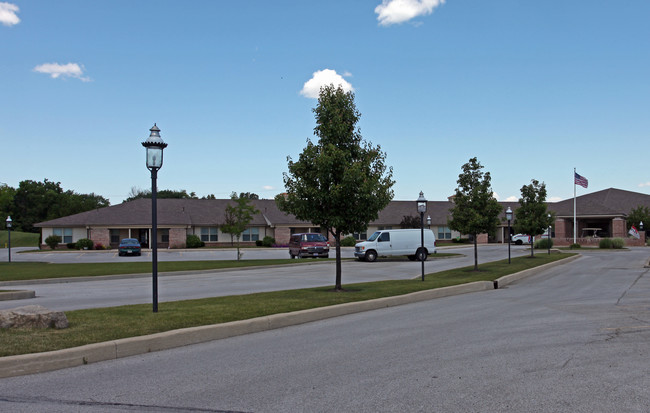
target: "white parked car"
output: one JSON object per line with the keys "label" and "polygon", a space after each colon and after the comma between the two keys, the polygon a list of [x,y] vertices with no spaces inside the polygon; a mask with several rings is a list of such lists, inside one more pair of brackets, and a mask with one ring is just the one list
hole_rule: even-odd
{"label": "white parked car", "polygon": [[531,236],[530,235],[522,234],[516,234],[511,237],[511,242],[517,245],[528,244],[530,244],[531,240]]}
{"label": "white parked car", "polygon": [[[511,242],[517,245],[528,244],[532,243],[531,242],[532,237],[530,235],[524,234],[516,234],[511,237]],[[546,230],[541,236],[541,238],[547,238],[548,236],[548,230]]]}

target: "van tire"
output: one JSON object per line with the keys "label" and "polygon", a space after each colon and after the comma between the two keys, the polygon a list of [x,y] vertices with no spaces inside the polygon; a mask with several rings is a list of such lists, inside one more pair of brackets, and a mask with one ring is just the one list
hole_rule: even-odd
{"label": "van tire", "polygon": [[419,261],[426,261],[428,255],[427,250],[420,247],[416,252],[416,259]]}
{"label": "van tire", "polygon": [[365,256],[365,260],[368,262],[372,262],[376,261],[377,257],[377,253],[373,250],[370,250],[366,252]]}

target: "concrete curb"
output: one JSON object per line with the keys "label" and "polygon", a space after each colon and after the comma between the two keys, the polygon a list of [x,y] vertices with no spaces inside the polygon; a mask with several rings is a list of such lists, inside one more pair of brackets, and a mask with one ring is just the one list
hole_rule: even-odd
{"label": "concrete curb", "polygon": [[213,325],[187,328],[144,336],[122,339],[61,350],[39,353],[4,357],[0,358],[0,378],[39,373],[77,366],[189,345],[311,322],[344,315],[461,294],[494,289],[492,282],[483,281],[429,290],[403,295],[299,311]]}
{"label": "concrete curb", "polygon": [[580,257],[581,257],[580,253],[575,255],[570,256],[563,259],[525,270],[512,274],[501,277],[494,281],[494,288],[498,289],[522,279],[558,265],[564,264]]}
{"label": "concrete curb", "polygon": [[14,291],[6,291],[0,292],[0,301],[16,300],[25,299],[35,298],[35,291],[29,290],[16,290]]}

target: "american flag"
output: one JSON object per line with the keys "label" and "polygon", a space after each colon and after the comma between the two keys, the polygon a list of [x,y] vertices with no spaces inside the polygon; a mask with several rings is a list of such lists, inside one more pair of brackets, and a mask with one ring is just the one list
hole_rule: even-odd
{"label": "american flag", "polygon": [[577,184],[585,188],[589,187],[588,186],[588,179],[574,172],[574,184]]}

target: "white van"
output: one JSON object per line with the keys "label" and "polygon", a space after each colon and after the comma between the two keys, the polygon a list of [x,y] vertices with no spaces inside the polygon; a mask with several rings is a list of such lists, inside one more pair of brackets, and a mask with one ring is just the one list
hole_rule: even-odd
{"label": "white van", "polygon": [[433,231],[429,229],[424,229],[424,252],[421,248],[421,229],[406,229],[392,230],[380,230],[372,234],[367,241],[357,243],[355,246],[355,256],[361,260],[372,262],[376,260],[378,256],[406,256],[411,260],[426,260],[428,255],[436,252],[436,241]]}

